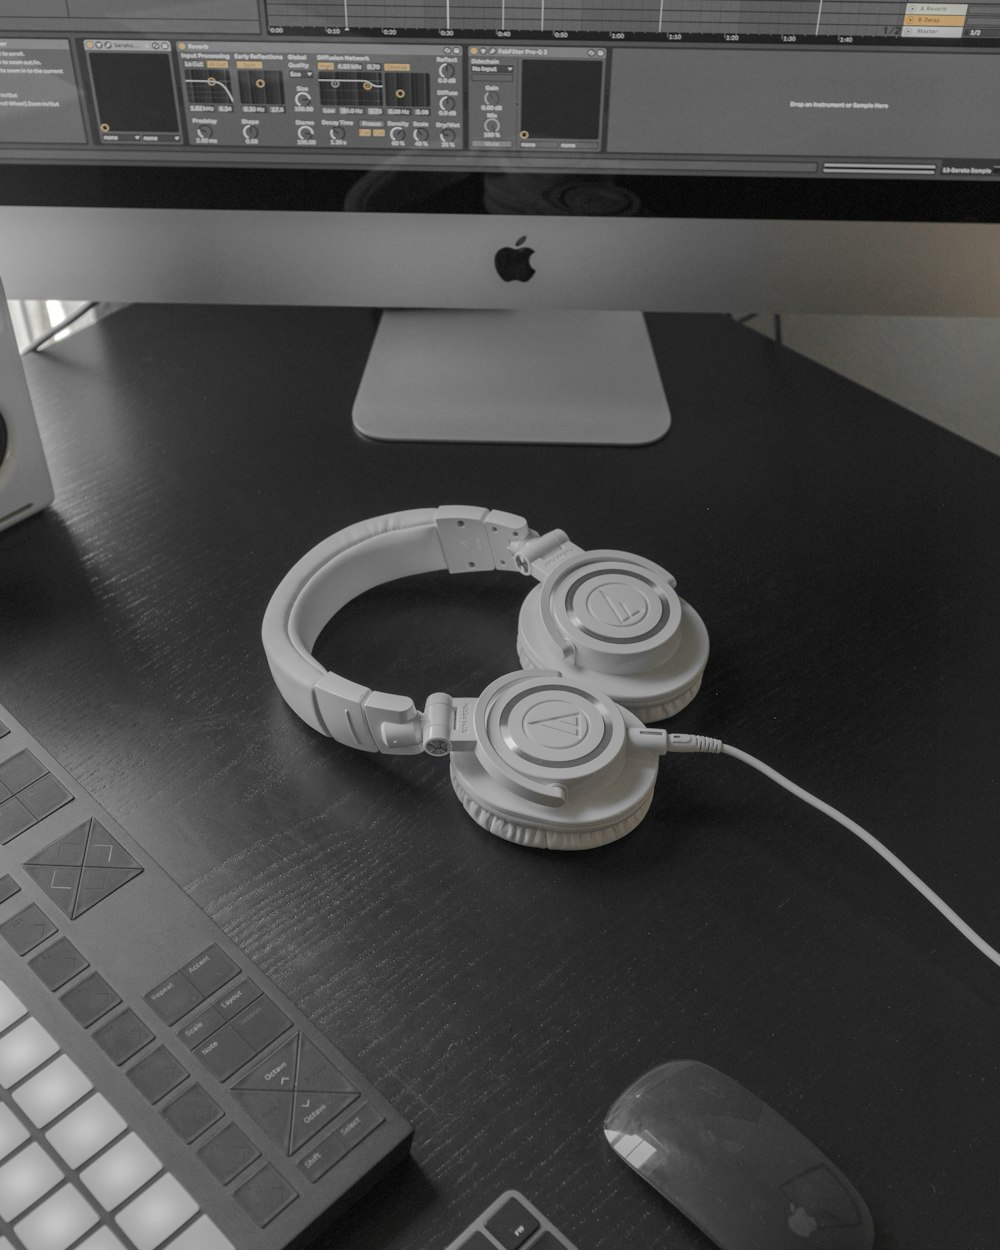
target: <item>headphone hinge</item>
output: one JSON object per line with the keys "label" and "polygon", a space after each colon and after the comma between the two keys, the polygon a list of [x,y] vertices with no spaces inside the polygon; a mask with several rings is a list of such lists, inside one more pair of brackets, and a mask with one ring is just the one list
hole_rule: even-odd
{"label": "headphone hinge", "polygon": [[514,552],[515,545],[535,536],[523,517],[502,511],[462,506],[444,506],[436,509],[435,523],[448,571],[454,573],[500,570],[514,572],[517,568]]}
{"label": "headphone hinge", "polygon": [[422,727],[423,751],[434,756],[442,756],[457,750],[472,750],[475,746],[474,715],[476,700],[471,698],[455,698],[445,693],[435,693],[428,697],[421,719]]}
{"label": "headphone hinge", "polygon": [[546,578],[553,568],[572,557],[582,552],[582,548],[571,542],[563,530],[553,530],[518,545],[515,552],[518,569],[524,574],[533,576],[540,582]]}

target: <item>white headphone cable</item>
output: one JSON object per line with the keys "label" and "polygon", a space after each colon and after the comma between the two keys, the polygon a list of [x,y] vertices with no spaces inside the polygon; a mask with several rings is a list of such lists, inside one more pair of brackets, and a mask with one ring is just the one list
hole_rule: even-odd
{"label": "white headphone cable", "polygon": [[724,754],[742,761],[760,772],[795,796],[840,824],[867,844],[898,872],[970,942],[993,963],[1000,967],[1000,953],[990,945],[978,934],[919,877],[891,851],[864,828],[822,800],[814,796],[755,757],[718,739],[698,735],[667,733],[666,753],[699,753]]}

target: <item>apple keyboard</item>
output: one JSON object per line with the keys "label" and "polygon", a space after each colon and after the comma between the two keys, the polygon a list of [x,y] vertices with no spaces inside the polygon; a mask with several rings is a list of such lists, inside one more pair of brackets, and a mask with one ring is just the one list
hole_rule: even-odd
{"label": "apple keyboard", "polygon": [[413,1130],[366,1079],[52,757],[0,706],[0,1250],[277,1250],[323,1226],[407,1153]]}

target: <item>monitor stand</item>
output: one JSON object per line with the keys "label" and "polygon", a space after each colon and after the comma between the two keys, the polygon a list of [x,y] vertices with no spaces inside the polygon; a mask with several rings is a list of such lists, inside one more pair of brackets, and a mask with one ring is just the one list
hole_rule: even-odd
{"label": "monitor stand", "polygon": [[670,414],[642,313],[563,310],[391,310],[383,313],[353,410],[355,428],[366,437],[385,440],[571,444],[646,444],[661,438],[670,426]]}

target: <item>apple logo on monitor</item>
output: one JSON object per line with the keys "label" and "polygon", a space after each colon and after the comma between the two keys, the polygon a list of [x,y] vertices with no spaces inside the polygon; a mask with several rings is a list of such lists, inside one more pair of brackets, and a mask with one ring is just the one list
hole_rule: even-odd
{"label": "apple logo on monitor", "polygon": [[521,236],[512,247],[503,247],[495,253],[494,262],[496,270],[501,279],[506,282],[514,281],[527,282],[533,277],[536,271],[531,265],[530,259],[535,249],[524,246],[526,236]]}

